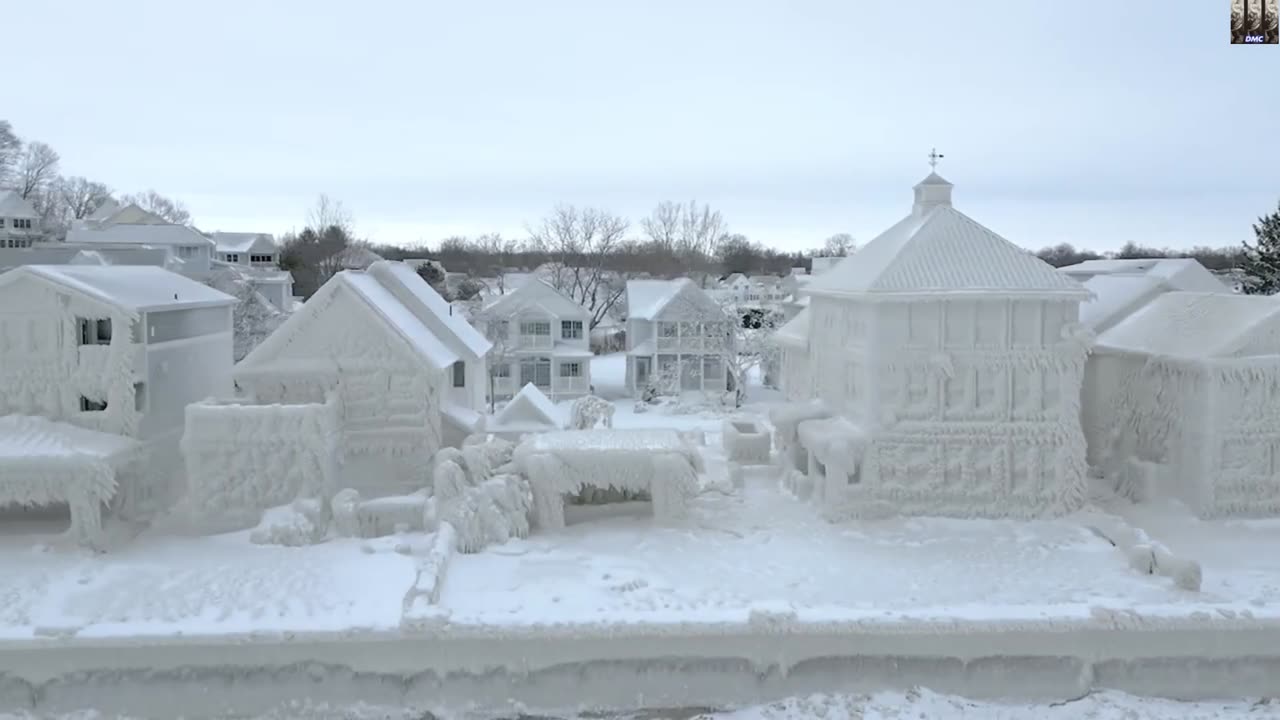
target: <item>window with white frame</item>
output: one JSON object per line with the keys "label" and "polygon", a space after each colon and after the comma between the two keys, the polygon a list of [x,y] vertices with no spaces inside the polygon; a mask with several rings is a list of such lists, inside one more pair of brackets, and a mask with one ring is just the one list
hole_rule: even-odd
{"label": "window with white frame", "polygon": [[520,334],[534,336],[550,336],[550,322],[545,320],[539,321],[522,321],[520,324]]}
{"label": "window with white frame", "polygon": [[559,366],[559,376],[562,378],[577,378],[582,377],[582,363],[575,361],[571,362],[562,362]]}
{"label": "window with white frame", "polygon": [[562,339],[581,339],[583,336],[583,322],[579,320],[567,320],[561,322],[561,329]]}
{"label": "window with white frame", "polygon": [[509,335],[509,326],[510,324],[508,320],[496,320],[490,322],[490,331],[495,339],[506,339]]}
{"label": "window with white frame", "polygon": [[5,218],[0,217],[0,229],[4,229],[6,221]]}
{"label": "window with white frame", "polygon": [[269,254],[250,254],[250,263],[272,263],[274,260],[274,256]]}
{"label": "window with white frame", "polygon": [[196,257],[199,249],[197,246],[177,246],[177,256],[181,259],[191,259]]}
{"label": "window with white frame", "polygon": [[225,255],[225,261],[232,263],[239,263],[239,254],[233,253],[229,253]]}
{"label": "window with white frame", "polygon": [[511,369],[509,363],[499,363],[494,366],[494,375],[498,378],[511,378]]}
{"label": "window with white frame", "polygon": [[461,360],[454,362],[452,369],[452,381],[453,387],[458,388],[465,387],[465,379],[466,375],[465,370],[465,362]]}
{"label": "window with white frame", "polygon": [[658,323],[658,336],[664,338],[669,338],[673,339],[678,337],[678,324],[674,322],[660,321]]}
{"label": "window with white frame", "polygon": [[12,225],[14,229],[32,229],[33,225],[33,220],[26,218],[14,218],[12,221]]}

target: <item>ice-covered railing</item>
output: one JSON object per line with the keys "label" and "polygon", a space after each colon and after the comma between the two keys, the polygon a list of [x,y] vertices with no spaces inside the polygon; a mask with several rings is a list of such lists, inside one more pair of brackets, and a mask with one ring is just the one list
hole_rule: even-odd
{"label": "ice-covered railing", "polygon": [[696,489],[698,472],[702,471],[702,460],[696,449],[673,430],[623,430],[600,429],[547,433],[530,437],[516,448],[514,460],[517,468],[530,480],[534,496],[535,521],[540,528],[548,530],[560,529],[564,524],[564,495],[581,492],[586,487],[607,488],[649,493],[653,500],[655,518],[666,521],[678,519],[685,514],[687,503]]}
{"label": "ice-covered railing", "polygon": [[303,498],[330,499],[336,490],[338,468],[341,462],[341,409],[338,394],[331,392],[324,403],[298,404],[258,404],[250,399],[211,399],[187,406],[182,448],[188,474],[188,489],[181,508],[202,521],[242,526],[255,524],[264,510]]}

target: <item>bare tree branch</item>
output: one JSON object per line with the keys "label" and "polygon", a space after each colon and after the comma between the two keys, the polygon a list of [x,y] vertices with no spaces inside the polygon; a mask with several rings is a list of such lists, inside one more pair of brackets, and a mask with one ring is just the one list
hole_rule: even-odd
{"label": "bare tree branch", "polygon": [[27,143],[26,149],[18,163],[16,189],[19,195],[24,198],[32,198],[46,192],[58,175],[59,154],[50,146],[40,142]]}
{"label": "bare tree branch", "polygon": [[9,121],[0,119],[0,188],[8,187],[11,179],[13,179],[22,151],[23,144],[19,137],[15,134]]}
{"label": "bare tree branch", "polygon": [[135,204],[173,224],[191,225],[191,214],[183,203],[164,196],[153,189],[149,189],[141,193],[126,195],[121,198],[121,202],[125,204]]}
{"label": "bare tree branch", "polygon": [[536,228],[530,228],[531,239],[536,248],[550,256],[548,282],[586,308],[591,315],[590,328],[596,327],[625,293],[625,277],[606,268],[610,259],[618,250],[628,227],[627,220],[604,210],[561,205]]}

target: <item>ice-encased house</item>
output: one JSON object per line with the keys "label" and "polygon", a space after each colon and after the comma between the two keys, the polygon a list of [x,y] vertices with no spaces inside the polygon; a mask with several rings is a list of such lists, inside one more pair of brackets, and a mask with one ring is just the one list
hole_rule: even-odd
{"label": "ice-encased house", "polygon": [[952,207],[952,185],[933,172],[916,186],[912,213],[807,285],[811,305],[782,329],[784,389],[792,400],[820,398],[834,418],[810,416],[793,429],[799,442],[779,444],[790,448],[793,471],[810,474],[815,495],[825,504],[855,513],[877,511],[965,516],[1029,516],[1067,511],[1083,502],[1086,477],[1085,444],[1079,420],[1080,390],[1089,341],[1077,322],[1080,304],[1090,296],[1080,284]]}
{"label": "ice-encased house", "polygon": [[1080,282],[1093,294],[1092,298],[1081,305],[1080,322],[1094,333],[1102,333],[1162,294],[1174,291],[1232,293],[1233,289],[1192,258],[1144,258],[1140,259],[1090,260],[1058,269]]}
{"label": "ice-encased house", "polygon": [[484,309],[484,321],[490,324],[488,336],[496,339],[503,354],[491,360],[494,377],[492,387],[496,399],[510,398],[526,385],[533,384],[545,395],[554,400],[570,399],[587,394],[591,385],[589,337],[590,315],[586,309],[541,279],[531,278],[518,288],[499,297]]}
{"label": "ice-encased house", "polygon": [[1083,399],[1084,426],[1089,443],[1089,461],[1133,499],[1178,498],[1202,516],[1277,514],[1280,510],[1280,300],[1274,297],[1221,293],[1170,292],[1160,296],[1100,335],[1087,367]]}
{"label": "ice-encased house", "polygon": [[[117,503],[125,513],[144,513],[171,499],[170,484],[182,473],[178,446],[186,404],[213,395],[225,395],[231,390],[233,298],[197,282],[160,268],[141,266],[64,265],[58,266],[23,266],[0,275],[0,415],[41,417],[49,423],[6,419],[23,432],[2,432],[0,464],[26,463],[42,454],[96,453],[110,466],[121,457],[121,448],[133,448],[141,461],[131,467],[130,474],[96,486],[112,488],[100,501]],[[0,470],[0,489],[20,475],[12,468]]]}
{"label": "ice-encased house", "polygon": [[[378,260],[366,270],[340,271],[235,368],[235,383],[245,398],[256,404],[312,405],[321,417],[326,403],[338,403],[343,484],[371,497],[422,488],[428,478],[428,460],[441,445],[456,445],[479,428],[486,395],[486,354],[492,345],[406,264]],[[205,465],[215,439],[191,436],[185,442],[189,464]],[[220,416],[227,426],[222,435],[236,434],[240,422],[235,412],[221,412]],[[246,458],[233,455],[222,459],[223,466],[244,469]],[[217,452],[236,453],[234,443]]]}
{"label": "ice-encased house", "polygon": [[626,386],[633,393],[642,393],[650,384],[661,383],[663,392],[680,391],[724,392],[727,388],[728,366],[726,354],[733,351],[731,321],[719,304],[687,277],[673,280],[632,280],[627,282]]}

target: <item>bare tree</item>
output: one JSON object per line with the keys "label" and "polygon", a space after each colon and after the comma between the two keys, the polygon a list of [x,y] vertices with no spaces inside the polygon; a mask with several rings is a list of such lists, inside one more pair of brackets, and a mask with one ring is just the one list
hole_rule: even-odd
{"label": "bare tree", "polygon": [[353,235],[353,221],[351,213],[343,206],[342,202],[333,200],[326,194],[321,193],[318,198],[316,204],[307,214],[307,227],[311,229],[318,234],[322,234],[330,228],[339,228],[345,236],[349,238]]}
{"label": "bare tree", "polygon": [[823,256],[830,257],[844,257],[853,253],[856,248],[856,246],[853,236],[847,233],[838,233],[828,237],[824,242],[823,251]]}
{"label": "bare tree", "polygon": [[67,214],[72,219],[82,219],[90,215],[111,198],[111,191],[105,184],[88,180],[83,177],[75,176],[68,178],[59,177],[55,184],[56,191]]}
{"label": "bare tree", "polygon": [[534,246],[550,256],[548,282],[586,308],[590,314],[590,329],[595,327],[625,293],[625,278],[607,269],[608,262],[619,246],[628,227],[627,220],[604,210],[560,205],[535,228],[529,228]]}
{"label": "bare tree", "polygon": [[677,266],[687,274],[700,275],[700,285],[705,287],[718,246],[727,237],[727,226],[720,212],[691,200],[688,204],[680,204],[668,201],[660,203],[641,223],[641,227],[647,238],[652,249],[660,256],[667,256],[678,260]]}
{"label": "bare tree", "polygon": [[191,225],[191,214],[183,202],[163,196],[153,189],[149,189],[143,192],[121,196],[121,203],[126,204],[135,204],[141,208],[158,216],[170,223],[181,225]]}
{"label": "bare tree", "polygon": [[10,122],[6,120],[0,120],[0,188],[7,188],[17,168],[23,145],[21,140],[13,130]]}
{"label": "bare tree", "polygon": [[17,167],[16,190],[21,197],[34,199],[38,196],[47,192],[58,175],[59,155],[51,146],[40,142],[31,142],[26,145],[26,151],[22,153]]}
{"label": "bare tree", "polygon": [[775,371],[779,364],[781,352],[772,335],[785,321],[785,317],[779,307],[746,307],[727,301],[722,307],[729,320],[730,330],[721,337],[721,345],[718,350],[725,358],[733,388],[734,407],[740,407],[747,398],[747,390],[751,373],[758,369],[766,376]]}

